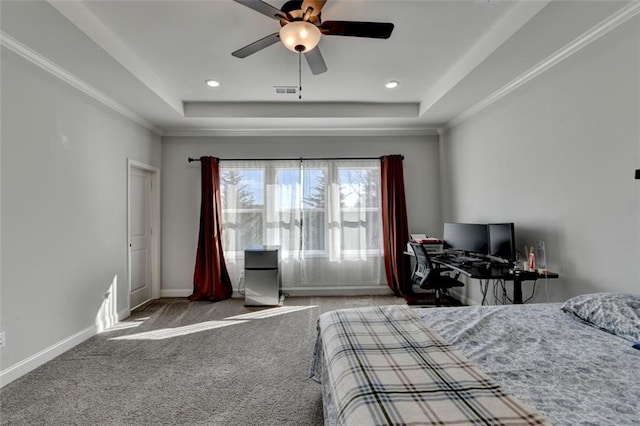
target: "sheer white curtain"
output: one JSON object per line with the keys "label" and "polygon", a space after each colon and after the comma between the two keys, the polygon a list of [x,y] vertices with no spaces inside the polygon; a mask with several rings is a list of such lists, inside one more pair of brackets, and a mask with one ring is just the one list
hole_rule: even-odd
{"label": "sheer white curtain", "polygon": [[379,191],[380,185],[380,160],[298,160],[293,161],[224,161],[220,163],[223,213],[223,245],[228,268],[235,285],[241,280],[244,267],[244,250],[252,244],[280,246],[283,288],[385,285]]}

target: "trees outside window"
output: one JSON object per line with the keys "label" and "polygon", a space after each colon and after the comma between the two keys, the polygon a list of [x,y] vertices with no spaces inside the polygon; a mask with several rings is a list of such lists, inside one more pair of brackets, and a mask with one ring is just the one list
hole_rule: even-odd
{"label": "trees outside window", "polygon": [[314,161],[282,161],[244,162],[226,161],[220,165],[223,214],[223,236],[225,256],[236,269],[236,279],[241,280],[244,250],[252,244],[278,246],[283,264],[283,279],[293,286],[314,286],[323,283],[345,285],[384,284],[385,279],[381,269],[382,247],[379,189],[380,183],[380,168],[378,160]]}

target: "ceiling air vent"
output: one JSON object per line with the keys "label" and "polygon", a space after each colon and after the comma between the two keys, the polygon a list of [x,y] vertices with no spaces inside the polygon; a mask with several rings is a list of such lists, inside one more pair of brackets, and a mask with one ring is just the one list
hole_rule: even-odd
{"label": "ceiling air vent", "polygon": [[297,92],[297,87],[295,86],[273,86],[275,91],[275,94],[280,95],[291,95],[292,93],[294,96]]}

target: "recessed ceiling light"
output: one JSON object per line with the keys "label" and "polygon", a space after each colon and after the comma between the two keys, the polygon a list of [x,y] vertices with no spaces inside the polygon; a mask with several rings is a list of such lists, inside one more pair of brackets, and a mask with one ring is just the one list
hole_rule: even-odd
{"label": "recessed ceiling light", "polygon": [[399,86],[399,82],[394,80],[392,80],[385,83],[385,87],[389,89],[397,88]]}
{"label": "recessed ceiling light", "polygon": [[219,82],[215,80],[210,79],[205,81],[206,85],[210,87],[216,87],[220,86],[220,84]]}

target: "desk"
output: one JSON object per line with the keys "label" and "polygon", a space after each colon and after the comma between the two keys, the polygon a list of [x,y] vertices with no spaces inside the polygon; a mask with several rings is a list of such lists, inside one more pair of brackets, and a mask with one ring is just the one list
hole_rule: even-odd
{"label": "desk", "polygon": [[501,267],[487,267],[483,266],[479,267],[461,264],[450,261],[440,259],[436,256],[432,256],[431,261],[436,264],[442,265],[460,273],[465,276],[473,279],[477,279],[513,281],[513,304],[523,304],[522,285],[522,281],[534,281],[538,279],[552,279],[559,278],[559,274],[551,272],[541,273],[528,271],[510,272],[509,266]]}

